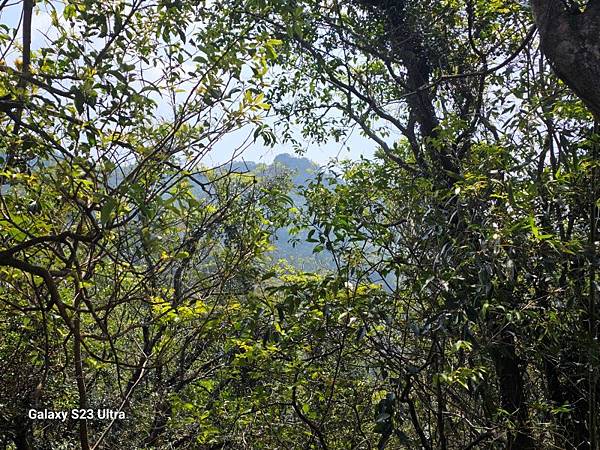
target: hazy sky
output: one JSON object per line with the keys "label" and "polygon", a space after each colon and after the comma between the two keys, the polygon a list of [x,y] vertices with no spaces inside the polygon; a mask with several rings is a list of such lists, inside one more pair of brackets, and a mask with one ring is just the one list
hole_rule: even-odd
{"label": "hazy sky", "polygon": [[[331,158],[348,159],[358,159],[361,155],[368,158],[372,156],[376,148],[376,144],[372,141],[360,135],[357,128],[347,141],[337,143],[333,141],[321,146],[305,144],[305,152],[302,156],[306,157],[320,165],[327,163]],[[266,147],[258,142],[249,145],[242,155],[243,160],[259,162],[270,163],[276,155],[283,153],[294,154],[294,149],[291,145],[285,144],[277,144],[273,147]],[[214,150],[211,155],[212,162],[216,163],[229,160],[233,151],[242,144],[249,133],[247,130],[242,130],[227,135],[216,145]]]}

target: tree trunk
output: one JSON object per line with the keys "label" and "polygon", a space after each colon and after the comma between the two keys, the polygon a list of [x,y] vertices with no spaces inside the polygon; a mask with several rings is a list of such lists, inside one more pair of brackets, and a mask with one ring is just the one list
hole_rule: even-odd
{"label": "tree trunk", "polygon": [[557,0],[531,0],[533,13],[539,32],[542,50],[549,61],[558,77],[585,103],[597,120],[600,120],[600,0],[590,0],[583,12],[576,9],[567,9],[564,2]]}
{"label": "tree trunk", "polygon": [[15,425],[13,441],[17,450],[32,450],[33,448],[30,442],[29,427],[25,419],[18,418],[15,422]]}
{"label": "tree trunk", "polygon": [[509,433],[507,446],[507,450],[535,450],[535,445],[528,422],[529,414],[523,388],[523,378],[518,357],[516,353],[513,333],[505,324],[501,324],[497,340],[494,344],[491,352],[497,374],[499,386],[501,405],[502,409],[509,413],[515,426],[514,432]]}

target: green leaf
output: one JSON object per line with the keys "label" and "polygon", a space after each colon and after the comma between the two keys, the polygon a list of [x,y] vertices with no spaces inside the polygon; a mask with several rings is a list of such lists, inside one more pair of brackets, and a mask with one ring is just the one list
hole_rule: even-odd
{"label": "green leaf", "polygon": [[106,226],[109,222],[111,218],[113,212],[117,206],[117,202],[113,197],[109,197],[104,204],[101,209],[100,214],[100,221],[102,226]]}

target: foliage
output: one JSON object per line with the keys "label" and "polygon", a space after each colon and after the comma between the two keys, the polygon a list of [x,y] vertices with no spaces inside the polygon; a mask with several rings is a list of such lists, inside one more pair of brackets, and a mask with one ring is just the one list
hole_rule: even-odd
{"label": "foliage", "polygon": [[[553,73],[539,46],[529,6],[519,2],[366,0],[342,2],[230,0],[219,3],[197,1],[41,2],[0,2],[0,13],[22,18],[1,26],[0,119],[0,197],[0,443],[7,448],[172,448],[473,449],[596,448],[598,444],[598,149],[597,124],[584,104]],[[230,152],[233,160],[252,142],[300,144],[296,130],[312,144],[345,139],[357,128],[378,147],[375,158],[333,163],[304,181],[301,200],[291,191],[290,176],[255,166],[250,174],[231,162],[212,167],[209,159],[230,132],[246,130],[249,138]],[[331,263],[307,271],[272,256],[283,229]],[[28,420],[26,411],[31,410],[110,409],[127,413],[125,420]],[[44,45],[36,44],[35,11],[45,12],[51,24]],[[573,20],[597,18],[591,4],[572,4]]]}

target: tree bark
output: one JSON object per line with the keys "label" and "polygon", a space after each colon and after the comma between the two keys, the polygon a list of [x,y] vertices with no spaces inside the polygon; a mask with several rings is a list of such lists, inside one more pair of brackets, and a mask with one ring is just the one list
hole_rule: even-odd
{"label": "tree bark", "polygon": [[17,450],[32,450],[33,448],[30,441],[30,427],[24,419],[19,418],[15,421],[15,425],[13,441]]}
{"label": "tree bark", "polygon": [[567,9],[564,2],[557,0],[531,0],[533,13],[539,32],[542,50],[552,66],[557,76],[585,103],[597,120],[600,120],[600,2],[596,0],[590,1],[584,11],[573,9]]}
{"label": "tree bark", "polygon": [[510,414],[515,427],[515,431],[508,434],[507,450],[531,450],[536,449],[529,425],[529,413],[523,387],[523,377],[515,347],[514,336],[508,327],[502,324],[491,352],[494,363],[499,385],[501,408]]}

